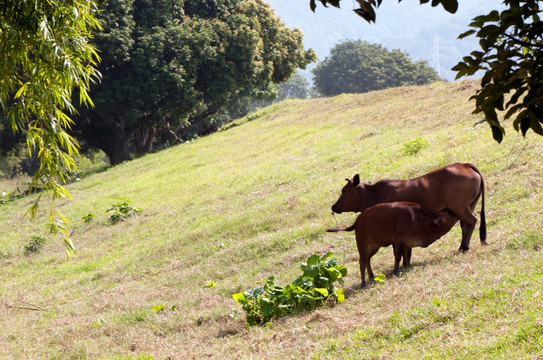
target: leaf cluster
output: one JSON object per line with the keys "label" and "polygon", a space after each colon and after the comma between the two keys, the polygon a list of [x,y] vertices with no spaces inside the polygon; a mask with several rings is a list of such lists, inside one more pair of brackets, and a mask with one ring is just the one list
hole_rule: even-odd
{"label": "leaf cluster", "polygon": [[[67,2],[58,0],[42,1],[32,0],[21,2],[3,2],[0,14],[0,72],[2,76],[0,83],[0,104],[11,131],[25,133],[28,152],[36,155],[40,165],[33,178],[31,189],[39,188],[47,190],[55,198],[70,196],[63,186],[68,173],[77,167],[74,158],[78,153],[78,143],[68,132],[73,123],[69,116],[76,110],[72,104],[72,89],[78,88],[79,102],[92,105],[88,92],[90,83],[100,77],[95,68],[98,57],[96,49],[88,43],[92,28],[100,27],[93,15],[97,9],[95,2],[76,0]],[[29,214],[34,215],[38,208],[39,197],[31,209]]]}
{"label": "leaf cluster", "polygon": [[504,120],[512,119],[514,128],[525,136],[529,128],[539,135],[543,135],[543,23],[540,18],[539,0],[505,0],[507,8],[501,12],[495,10],[486,15],[475,17],[470,25],[471,29],[458,37],[477,36],[481,47],[481,51],[474,51],[455,66],[453,70],[457,71],[457,78],[473,74],[479,70],[484,70],[485,74],[481,80],[481,87],[471,99],[475,100],[474,114],[483,113],[486,122],[490,125],[495,141],[501,142],[505,133],[498,117],[498,111],[505,111]]}
{"label": "leaf cluster", "polygon": [[425,148],[429,146],[428,141],[427,141],[421,138],[417,138],[417,139],[404,143],[403,148],[403,150],[404,154],[409,155],[415,155]]}
{"label": "leaf cluster", "polygon": [[[364,19],[368,22],[376,22],[376,14],[375,10],[382,4],[383,0],[356,0],[359,6],[360,7],[353,10],[356,14]],[[458,0],[432,0],[430,4],[434,7],[442,5],[445,10],[451,13],[455,13],[458,8]],[[340,0],[319,0],[323,6],[331,5],[335,7],[340,7]],[[310,0],[310,7],[313,12],[316,8],[316,0]],[[430,3],[430,0],[419,0],[420,4]],[[398,0],[399,3],[403,0]]]}
{"label": "leaf cluster", "polygon": [[43,236],[37,235],[32,235],[30,239],[27,244],[24,245],[24,252],[27,256],[28,255],[32,253],[39,253],[42,249],[47,239]]}
{"label": "leaf cluster", "polygon": [[271,277],[263,282],[263,286],[250,289],[233,295],[234,300],[241,305],[246,313],[246,321],[248,325],[265,324],[275,318],[290,314],[297,313],[307,310],[312,310],[318,305],[326,304],[331,297],[338,302],[343,302],[345,297],[342,289],[334,286],[336,281],[343,285],[343,279],[347,274],[347,268],[343,265],[338,263],[331,251],[321,257],[317,254],[311,255],[306,262],[301,264],[302,274],[291,283],[284,287],[275,284],[275,278]]}
{"label": "leaf cluster", "polygon": [[111,213],[110,217],[106,222],[107,225],[112,225],[125,220],[130,217],[136,216],[142,212],[142,209],[131,205],[131,201],[128,199],[120,199],[117,203],[112,204],[106,211],[106,213]]}

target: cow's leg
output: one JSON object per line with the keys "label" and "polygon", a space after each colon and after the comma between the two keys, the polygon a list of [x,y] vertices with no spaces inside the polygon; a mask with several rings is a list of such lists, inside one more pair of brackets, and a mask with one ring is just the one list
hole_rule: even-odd
{"label": "cow's leg", "polygon": [[375,249],[371,249],[368,251],[366,263],[366,268],[367,266],[369,280],[372,281],[374,280],[375,276],[372,270],[370,261],[372,256],[377,252],[379,248]]}
{"label": "cow's leg", "polygon": [[[394,264],[393,272],[394,274],[398,274],[399,270],[399,266],[401,259],[404,254],[404,250],[405,248],[403,245],[399,244],[393,244],[394,258],[395,259]],[[404,267],[405,265],[405,256],[404,258]]]}
{"label": "cow's leg", "polygon": [[469,250],[469,246],[471,237],[475,228],[477,221],[477,219],[469,207],[464,212],[455,214],[460,218],[460,222],[462,231],[462,241],[459,250],[465,252]]}
{"label": "cow's leg", "polygon": [[411,266],[411,262],[412,248],[405,246],[404,249],[403,259],[403,263],[404,269],[407,267]]}

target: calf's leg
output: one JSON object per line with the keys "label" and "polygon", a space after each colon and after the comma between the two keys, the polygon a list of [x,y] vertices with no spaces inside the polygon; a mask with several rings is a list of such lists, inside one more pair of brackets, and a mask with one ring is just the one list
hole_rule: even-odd
{"label": "calf's leg", "polygon": [[365,276],[366,264],[366,258],[365,254],[359,254],[360,256],[359,260],[359,264],[361,276],[361,286],[362,288],[366,286]]}

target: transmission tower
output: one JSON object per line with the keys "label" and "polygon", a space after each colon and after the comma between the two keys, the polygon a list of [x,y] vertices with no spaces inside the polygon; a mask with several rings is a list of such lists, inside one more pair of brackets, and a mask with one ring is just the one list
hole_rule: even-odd
{"label": "transmission tower", "polygon": [[439,36],[436,32],[434,35],[433,46],[433,67],[437,72],[439,77],[441,77],[440,64],[440,62],[439,57],[440,59],[439,50]]}

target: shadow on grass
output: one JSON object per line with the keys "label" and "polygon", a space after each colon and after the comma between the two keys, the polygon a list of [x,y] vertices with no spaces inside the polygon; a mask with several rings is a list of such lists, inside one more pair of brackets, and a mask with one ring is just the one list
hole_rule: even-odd
{"label": "shadow on grass", "polygon": [[[454,256],[462,256],[463,252],[454,252],[452,253],[434,257],[430,259],[419,261],[413,261],[409,267],[400,267],[400,271],[395,275],[391,266],[388,270],[382,272],[386,279],[388,281],[405,276],[415,269],[420,267],[422,268],[428,266],[438,265],[450,260]],[[360,272],[357,272],[358,281],[354,284],[348,287],[344,287],[343,290],[347,299],[360,292],[368,290],[383,283],[372,279],[368,281],[364,287],[361,286]]]}

